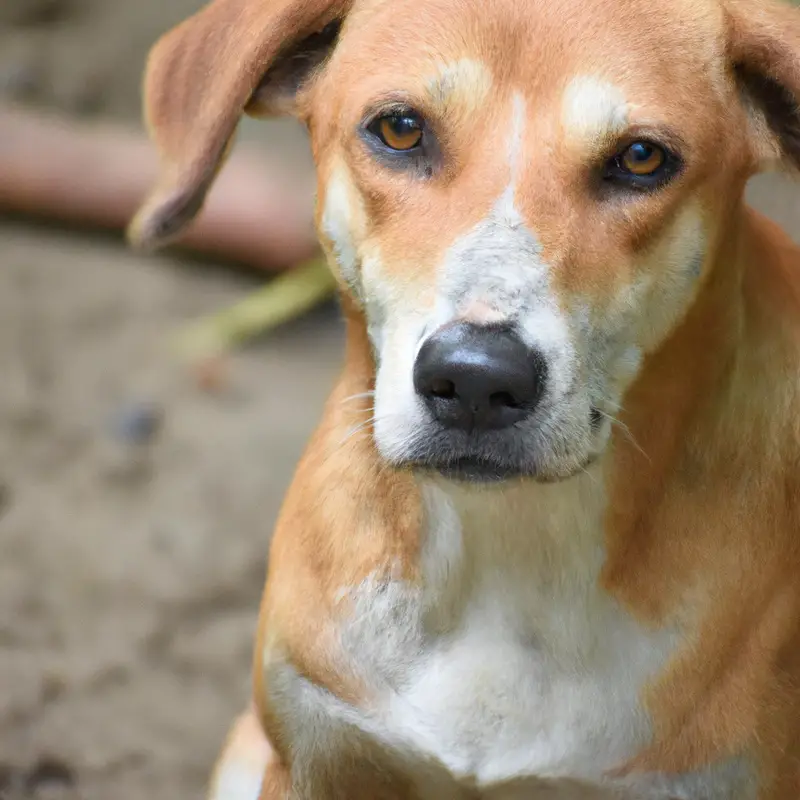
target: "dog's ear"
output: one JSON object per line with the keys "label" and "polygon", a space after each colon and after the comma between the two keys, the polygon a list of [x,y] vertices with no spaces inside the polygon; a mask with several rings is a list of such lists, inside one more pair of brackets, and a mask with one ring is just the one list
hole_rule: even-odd
{"label": "dog's ear", "polygon": [[800,170],[800,10],[777,0],[727,0],[725,6],[727,15],[729,53],[751,117],[759,170],[780,165]]}
{"label": "dog's ear", "polygon": [[161,159],[162,178],[129,227],[129,237],[134,245],[147,248],[159,246],[174,238],[198,214],[230,146],[241,116],[293,113],[295,96],[310,74],[324,61],[336,38],[338,26],[353,0],[215,0],[162,38],[152,49],[147,66],[144,85],[144,110],[149,132],[158,147]]}

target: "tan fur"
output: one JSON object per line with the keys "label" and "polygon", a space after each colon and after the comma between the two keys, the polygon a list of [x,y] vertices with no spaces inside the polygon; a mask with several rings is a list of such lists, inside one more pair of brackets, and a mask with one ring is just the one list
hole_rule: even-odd
{"label": "tan fur", "polygon": [[[455,246],[491,216],[510,186],[516,224],[536,232],[537,257],[547,268],[555,307],[566,316],[580,308],[597,331],[638,303],[641,317],[633,333],[641,360],[633,374],[606,376],[621,398],[610,440],[595,457],[607,497],[598,588],[645,636],[675,630],[680,642],[639,697],[652,731],[651,741],[608,770],[608,778],[693,773],[737,757],[754,768],[760,800],[792,800],[800,794],[800,254],[778,229],[743,205],[746,179],[775,163],[800,164],[800,123],[762,109],[764,78],[800,103],[800,19],[797,12],[767,0],[670,0],[657,10],[643,0],[485,0],[479,4],[458,0],[217,0],[158,44],[152,55],[146,85],[149,126],[165,160],[165,181],[139,216],[134,236],[150,243],[185,224],[200,206],[240,117],[258,88],[261,108],[272,108],[266,74],[279,56],[333,19],[344,19],[338,46],[299,86],[290,110],[309,125],[319,174],[318,227],[332,266],[341,272],[348,341],[343,373],[297,472],[275,531],[255,653],[255,704],[272,752],[260,799],[333,798],[667,797],[618,789],[571,789],[567,783],[540,784],[533,775],[485,789],[458,778],[432,754],[406,753],[385,721],[386,694],[365,659],[354,658],[342,641],[357,604],[352,593],[370,581],[425,592],[425,496],[413,471],[388,466],[375,444],[370,423],[378,347],[368,328],[375,303],[400,318],[432,313],[443,267]],[[668,188],[626,204],[599,201],[587,182],[590,167],[620,135],[633,139],[657,132],[686,152],[687,170]],[[354,132],[371,104],[389,92],[408,98],[436,130],[444,162],[426,181],[378,165]],[[491,496],[519,516],[542,487],[533,479]],[[677,257],[700,252],[695,283],[668,296]],[[463,319],[502,320],[498,306],[478,296],[456,311]],[[595,86],[605,94],[588,118],[573,98]],[[406,357],[394,328],[384,346],[392,363]],[[432,638],[452,623],[446,613],[423,620]],[[541,478],[575,480],[586,459]],[[519,111],[520,140],[506,144]],[[222,760],[238,759],[235,735]],[[341,264],[343,246],[353,250],[353,264]],[[243,737],[261,736],[247,717]]]}

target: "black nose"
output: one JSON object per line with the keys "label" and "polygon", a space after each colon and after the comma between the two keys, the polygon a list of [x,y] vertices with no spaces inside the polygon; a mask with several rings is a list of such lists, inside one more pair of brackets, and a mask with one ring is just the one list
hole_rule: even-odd
{"label": "black nose", "polygon": [[528,416],[535,408],[542,395],[546,377],[546,366],[542,355],[531,350],[508,328],[480,326],[469,323],[453,323],[442,328],[428,338],[418,354],[414,369],[414,382],[417,393],[423,398],[437,420],[449,427],[465,429],[497,429],[510,426]]}

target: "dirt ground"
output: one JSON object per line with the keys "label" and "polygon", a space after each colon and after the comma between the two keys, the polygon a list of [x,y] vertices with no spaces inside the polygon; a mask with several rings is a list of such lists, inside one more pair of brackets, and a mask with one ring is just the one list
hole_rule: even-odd
{"label": "dirt ground", "polygon": [[[119,240],[0,219],[0,703],[0,799],[28,797],[173,800],[201,796],[209,770],[230,719],[247,700],[252,635],[272,524],[296,461],[340,363],[341,334],[335,307],[323,310],[235,356],[226,388],[216,395],[200,392],[171,358],[165,344],[179,324],[236,299],[257,284],[256,279],[172,256],[144,259],[128,252]],[[138,89],[143,56],[155,35],[199,5],[198,0],[0,0],[0,95],[84,115],[104,115],[138,124]],[[800,233],[800,194],[770,178],[753,190],[756,202]],[[289,152],[301,169],[309,168],[304,136],[290,123],[246,127],[245,136]],[[146,442],[130,443],[137,430]]]}

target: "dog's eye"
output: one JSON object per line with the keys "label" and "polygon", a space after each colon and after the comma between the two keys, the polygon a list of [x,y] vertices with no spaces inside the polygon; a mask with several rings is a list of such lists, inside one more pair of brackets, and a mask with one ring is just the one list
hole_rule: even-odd
{"label": "dog's eye", "polygon": [[663,149],[647,142],[634,142],[620,156],[620,166],[625,170],[633,175],[640,176],[651,176],[660,169],[666,161],[666,154]]}
{"label": "dog's eye", "polygon": [[394,151],[405,152],[413,150],[419,146],[422,140],[424,128],[422,120],[418,115],[410,111],[403,111],[390,114],[379,117],[370,124],[369,129],[385,146]]}
{"label": "dog's eye", "polygon": [[605,179],[622,185],[640,189],[654,189],[665,183],[681,169],[681,161],[664,148],[652,142],[640,140],[628,145],[611,158],[605,169]]}

